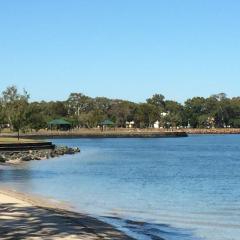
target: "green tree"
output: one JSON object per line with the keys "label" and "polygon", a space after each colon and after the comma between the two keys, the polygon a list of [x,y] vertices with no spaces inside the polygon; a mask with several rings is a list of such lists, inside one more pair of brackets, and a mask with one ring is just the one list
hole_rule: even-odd
{"label": "green tree", "polygon": [[26,112],[28,105],[29,94],[24,90],[22,94],[18,92],[17,88],[14,86],[9,86],[2,94],[2,101],[4,110],[7,120],[11,126],[14,131],[15,129],[18,133],[18,138],[19,140],[20,130],[27,128],[26,127]]}
{"label": "green tree", "polygon": [[68,113],[71,115],[75,115],[79,116],[81,113],[90,111],[92,106],[92,99],[89,97],[81,93],[71,93],[69,97],[66,102],[68,110]]}
{"label": "green tree", "polygon": [[205,98],[201,97],[195,97],[191,99],[188,99],[185,103],[184,109],[184,113],[186,117],[187,118],[189,123],[190,123],[191,127],[196,128],[194,127],[199,127],[199,121],[198,121],[200,116],[206,114],[206,109],[205,100],[206,102]]}
{"label": "green tree", "polygon": [[181,126],[185,123],[186,125],[186,120],[184,123],[184,117],[183,106],[179,103],[175,101],[170,100],[166,100],[168,101],[165,101],[165,110],[167,113],[166,119],[170,124],[173,127]]}
{"label": "green tree", "polygon": [[29,104],[29,105],[26,112],[26,117],[28,126],[30,129],[34,129],[35,131],[39,131],[39,130],[47,127],[47,121],[46,117],[43,112],[42,109],[41,104],[40,104],[36,102]]}
{"label": "green tree", "polygon": [[160,111],[159,113],[158,107],[157,107],[154,105],[146,103],[142,103],[141,105],[140,103],[135,114],[135,117],[134,121],[141,127],[151,127],[157,119],[159,119],[160,115],[159,117]]}
{"label": "green tree", "polygon": [[132,121],[133,119],[133,112],[135,105],[136,104],[126,101],[116,101],[116,102],[112,104],[110,110],[109,108],[109,113],[108,115],[110,119],[113,119],[117,126],[122,127],[124,127],[127,120],[128,121]]}
{"label": "green tree", "polygon": [[149,98],[146,100],[148,104],[151,104],[163,110],[165,107],[165,103],[164,101],[165,97],[161,94],[155,94],[150,98]]}
{"label": "green tree", "polygon": [[6,122],[5,114],[2,102],[1,98],[0,101],[0,133],[1,131],[4,126],[4,125]]}

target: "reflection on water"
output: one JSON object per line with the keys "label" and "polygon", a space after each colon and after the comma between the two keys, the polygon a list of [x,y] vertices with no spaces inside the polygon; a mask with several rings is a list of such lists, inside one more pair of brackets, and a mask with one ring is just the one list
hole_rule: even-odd
{"label": "reflection on water", "polygon": [[56,139],[54,143],[81,147],[81,154],[66,156],[56,159],[29,162],[21,166],[5,167],[0,167],[0,182],[4,185],[8,185],[21,191],[30,192],[47,196],[70,202],[77,210],[101,217],[122,229],[138,239],[158,239],[162,238],[172,240],[197,240],[201,239],[216,240],[238,240],[240,235],[240,139],[239,135],[196,136],[186,138],[136,139]]}

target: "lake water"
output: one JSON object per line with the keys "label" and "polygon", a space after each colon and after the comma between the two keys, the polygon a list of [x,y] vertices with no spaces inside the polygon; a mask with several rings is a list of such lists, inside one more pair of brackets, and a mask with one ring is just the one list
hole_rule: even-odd
{"label": "lake water", "polygon": [[116,226],[137,239],[144,240],[152,239],[157,240],[161,237],[167,240],[240,240],[240,135],[194,135],[187,138],[132,139],[57,139],[53,142],[60,145],[77,146],[81,148],[81,153],[49,160],[33,161],[20,166],[0,168],[0,183],[19,190],[69,202],[78,211],[88,213]]}

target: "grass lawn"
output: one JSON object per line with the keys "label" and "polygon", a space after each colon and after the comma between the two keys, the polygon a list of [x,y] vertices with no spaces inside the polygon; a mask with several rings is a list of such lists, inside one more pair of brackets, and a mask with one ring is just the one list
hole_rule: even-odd
{"label": "grass lawn", "polygon": [[33,143],[38,142],[40,141],[33,139],[21,139],[20,137],[19,141],[17,138],[5,137],[0,137],[0,144],[4,144],[5,142],[5,144],[14,143],[31,143],[29,142]]}

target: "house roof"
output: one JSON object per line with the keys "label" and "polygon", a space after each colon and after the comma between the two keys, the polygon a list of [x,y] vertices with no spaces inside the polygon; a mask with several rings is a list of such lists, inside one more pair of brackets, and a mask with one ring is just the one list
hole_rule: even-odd
{"label": "house roof", "polygon": [[114,125],[115,123],[110,120],[109,121],[108,119],[103,121],[99,124],[104,125]]}
{"label": "house roof", "polygon": [[51,121],[47,124],[52,125],[70,125],[72,124],[67,121],[63,119],[55,119]]}

